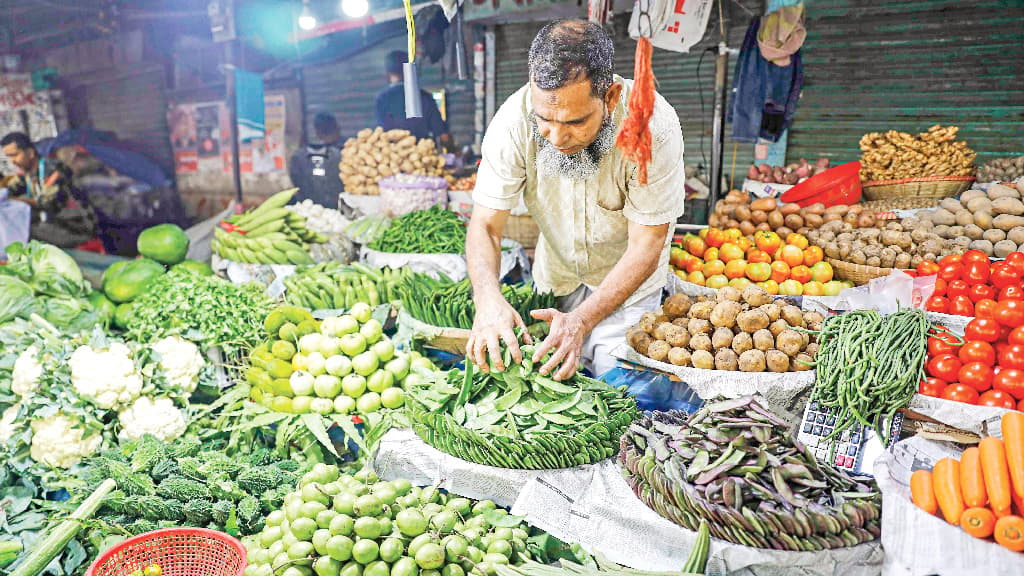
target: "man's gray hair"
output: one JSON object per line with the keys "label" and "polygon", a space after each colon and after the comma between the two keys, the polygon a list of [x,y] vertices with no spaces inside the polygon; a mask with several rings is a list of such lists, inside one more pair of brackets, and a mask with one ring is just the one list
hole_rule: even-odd
{"label": "man's gray hair", "polygon": [[532,42],[529,54],[530,79],[542,90],[553,90],[561,88],[568,84],[590,79],[592,96],[603,98],[613,82],[614,44],[602,27],[584,20],[555,20],[540,30]]}

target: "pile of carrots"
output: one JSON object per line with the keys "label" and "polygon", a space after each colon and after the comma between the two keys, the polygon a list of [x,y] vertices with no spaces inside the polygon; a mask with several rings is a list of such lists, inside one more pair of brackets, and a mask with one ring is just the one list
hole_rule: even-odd
{"label": "pile of carrots", "polygon": [[991,437],[984,438],[977,447],[970,447],[963,452],[959,461],[952,458],[943,458],[936,463],[931,471],[918,470],[913,473],[910,484],[913,504],[932,515],[940,512],[947,522],[960,525],[964,531],[975,537],[983,539],[993,537],[997,543],[1012,551],[1024,552],[1024,413],[1010,411],[1001,420],[1002,439]]}

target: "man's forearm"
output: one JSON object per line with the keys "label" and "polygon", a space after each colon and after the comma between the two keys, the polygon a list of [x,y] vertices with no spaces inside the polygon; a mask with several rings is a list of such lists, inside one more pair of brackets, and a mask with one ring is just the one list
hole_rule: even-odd
{"label": "man's forearm", "polygon": [[467,265],[469,277],[474,291],[474,297],[500,295],[499,271],[500,267],[501,237],[497,237],[484,226],[479,224],[471,223],[467,232],[466,245]]}

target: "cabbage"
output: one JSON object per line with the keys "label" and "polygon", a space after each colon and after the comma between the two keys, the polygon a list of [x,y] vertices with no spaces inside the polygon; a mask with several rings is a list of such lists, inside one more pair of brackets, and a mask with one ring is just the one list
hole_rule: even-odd
{"label": "cabbage", "polygon": [[99,315],[88,301],[67,296],[58,296],[54,297],[44,297],[40,299],[37,311],[46,320],[69,333],[74,333],[88,329],[99,323]]}
{"label": "cabbage", "polygon": [[0,294],[4,295],[0,300],[0,324],[6,323],[17,317],[28,317],[32,310],[35,303],[33,288],[19,279],[12,276],[0,276]]}
{"label": "cabbage", "polygon": [[72,257],[58,247],[32,240],[26,245],[14,243],[7,247],[8,263],[4,266],[0,266],[0,275],[14,275],[30,285],[36,293],[54,296],[86,296],[90,288],[77,264]]}

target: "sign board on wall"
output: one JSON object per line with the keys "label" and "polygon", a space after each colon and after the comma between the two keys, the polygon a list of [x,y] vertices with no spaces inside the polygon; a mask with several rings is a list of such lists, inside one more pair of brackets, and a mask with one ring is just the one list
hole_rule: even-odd
{"label": "sign board on wall", "polygon": [[[168,119],[175,162],[175,173],[180,174],[219,171],[229,173],[231,168],[229,113],[223,102],[205,102],[172,105],[168,110]],[[285,96],[281,94],[269,94],[264,97],[266,130],[264,138],[241,143],[239,148],[241,172],[264,174],[282,172],[286,169],[285,146]]]}
{"label": "sign board on wall", "polygon": [[635,2],[629,26],[630,35],[635,38],[642,34],[650,36],[652,46],[678,52],[687,52],[703,38],[713,5],[713,0],[650,0],[643,3],[647,10],[646,14],[642,15],[641,2]]}
{"label": "sign board on wall", "polygon": [[18,111],[32,108],[36,106],[35,93],[30,74],[0,74],[0,112]]}

